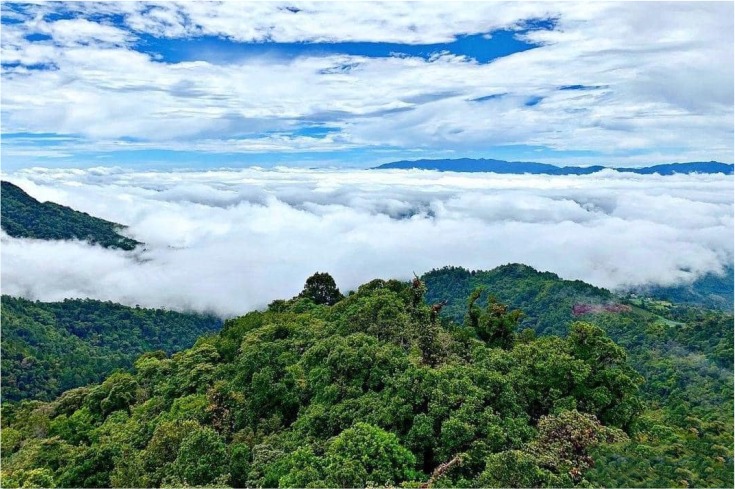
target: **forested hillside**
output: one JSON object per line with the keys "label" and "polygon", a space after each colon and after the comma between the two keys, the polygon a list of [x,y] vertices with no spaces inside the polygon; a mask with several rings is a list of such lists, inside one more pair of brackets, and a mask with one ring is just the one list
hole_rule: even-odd
{"label": "forested hillside", "polygon": [[2,295],[2,402],[30,399],[51,400],[66,390],[100,381],[114,370],[131,368],[138,355],[147,351],[163,350],[169,353],[190,347],[200,335],[220,329],[221,321],[212,316],[128,307],[117,304],[92,300],[67,300],[55,303],[36,302]]}
{"label": "forested hillside", "polygon": [[637,290],[640,294],[666,300],[679,304],[686,304],[724,310],[732,312],[735,299],[735,271],[731,265],[725,269],[722,274],[706,274],[689,284],[665,287],[650,287]]}
{"label": "forested hillside", "polygon": [[460,320],[469,294],[478,287],[484,290],[477,303],[484,302],[491,295],[525,312],[521,325],[541,334],[566,334],[574,321],[584,320],[596,324],[628,352],[631,364],[646,380],[640,389],[647,408],[629,445],[608,452],[589,476],[598,483],[614,487],[641,487],[732,486],[733,376],[733,313],[674,304],[662,301],[640,298],[633,300],[616,297],[608,291],[577,281],[564,281],[554,274],[542,273],[524,265],[504,265],[488,272],[471,272],[462,268],[450,267],[430,272],[424,276],[428,289],[427,296],[431,302],[449,301],[442,312],[452,319]]}
{"label": "forested hillside", "polygon": [[[242,487],[356,487],[370,485],[457,487],[601,486],[606,487],[728,487],[733,485],[732,314],[644,299],[624,303],[610,292],[520,265],[509,265],[485,273],[447,267],[410,282],[374,280],[343,297],[328,274],[313,275],[295,299],[274,301],[267,309],[227,321],[219,334],[201,337],[193,348],[170,356],[163,352],[146,353],[137,359],[133,373],[114,373],[100,384],[73,389],[52,402],[26,401],[3,405],[3,486],[140,487],[212,485]],[[511,298],[511,308],[490,296]]]}
{"label": "forested hillside", "polygon": [[466,313],[467,299],[476,288],[482,288],[487,292],[478,298],[478,304],[486,304],[488,295],[492,295],[498,300],[514,308],[521,308],[524,313],[520,326],[531,328],[540,334],[565,334],[569,322],[574,319],[572,309],[575,304],[603,304],[615,301],[614,296],[608,290],[596,287],[581,281],[569,281],[560,279],[557,275],[549,272],[539,272],[529,266],[520,264],[510,264],[487,271],[471,271],[458,267],[447,267],[429,272],[421,277],[427,287],[427,300],[432,303],[447,300],[442,313],[460,323]]}
{"label": "forested hillside", "polygon": [[221,485],[241,487],[356,487],[368,485],[502,486],[587,486],[594,448],[627,441],[642,407],[637,391],[642,380],[627,363],[625,353],[598,328],[585,322],[575,323],[566,338],[515,333],[519,314],[495,302],[486,308],[471,306],[465,326],[442,321],[423,299],[424,284],[374,280],[345,298],[321,278],[296,299],[274,302],[269,309],[227,321],[219,335],[201,338],[193,348],[169,357],[163,353],[148,353],[137,359],[135,373],[115,373],[101,384],[68,391],[53,403],[29,402],[3,406],[3,485],[57,485],[66,487]]}
{"label": "forested hillside", "polygon": [[85,240],[105,247],[132,250],[140,243],[118,233],[125,228],[122,225],[94,217],[82,212],[51,202],[42,203],[30,196],[17,186],[2,180],[0,213],[2,229],[11,237],[53,240]]}

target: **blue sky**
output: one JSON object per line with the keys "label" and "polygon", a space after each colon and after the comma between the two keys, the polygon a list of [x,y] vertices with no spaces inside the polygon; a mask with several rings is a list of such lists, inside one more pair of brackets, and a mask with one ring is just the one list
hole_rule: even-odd
{"label": "blue sky", "polygon": [[733,4],[658,3],[590,4],[550,3],[309,3],[105,3],[2,4],[2,166],[8,171],[31,166],[73,167],[86,166],[199,167],[258,165],[339,166],[366,167],[397,159],[480,157],[574,165],[640,166],[664,161],[733,160]]}

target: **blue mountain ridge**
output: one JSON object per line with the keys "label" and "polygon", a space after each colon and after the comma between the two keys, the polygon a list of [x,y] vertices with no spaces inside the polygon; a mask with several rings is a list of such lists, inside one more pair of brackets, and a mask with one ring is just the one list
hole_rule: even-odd
{"label": "blue mountain ridge", "polygon": [[722,173],[728,175],[733,175],[733,165],[714,161],[662,164],[639,168],[617,168],[598,165],[585,167],[573,166],[561,167],[549,164],[530,162],[511,162],[502,160],[461,158],[462,159],[426,159],[411,161],[405,160],[383,164],[371,169],[417,169],[460,172],[488,172],[502,174],[532,174],[555,175],[583,175],[592,174],[607,169],[613,169],[619,172],[626,172],[640,174],[653,174],[666,175],[700,173],[711,174]]}

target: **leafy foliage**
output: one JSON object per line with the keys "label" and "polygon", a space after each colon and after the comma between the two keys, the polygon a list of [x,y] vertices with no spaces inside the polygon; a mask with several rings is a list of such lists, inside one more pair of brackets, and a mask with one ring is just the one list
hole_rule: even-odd
{"label": "leafy foliage", "polygon": [[574,319],[571,312],[575,303],[603,303],[614,299],[613,295],[608,291],[580,281],[567,281],[550,272],[539,272],[528,266],[520,264],[510,264],[487,271],[471,271],[458,267],[447,267],[429,272],[422,277],[427,287],[427,300],[431,302],[448,301],[441,313],[459,323],[463,320],[466,310],[466,299],[479,288],[484,292],[476,298],[478,305],[487,304],[490,296],[512,308],[522,310],[524,314],[521,323],[521,328],[531,328],[540,334],[565,334],[569,323]]}
{"label": "leafy foliage", "polygon": [[91,300],[67,300],[55,303],[36,302],[2,295],[2,384],[4,401],[31,399],[49,400],[67,390],[101,380],[114,370],[131,368],[136,357],[146,351],[161,350],[168,353],[190,347],[200,335],[217,330],[222,321],[212,316],[128,307],[116,304]]}
{"label": "leafy foliage", "polygon": [[2,180],[0,213],[2,229],[11,237],[53,240],[84,240],[109,248],[119,248],[125,250],[132,250],[141,243],[118,233],[125,227],[52,202],[41,203],[27,194],[21,188]]}
{"label": "leafy foliage", "polygon": [[74,487],[108,486],[137,487],[155,486],[346,487],[389,484],[417,487],[429,481],[437,487],[463,487],[483,485],[588,485],[593,449],[627,440],[623,431],[635,423],[641,407],[637,392],[641,379],[627,363],[625,353],[598,328],[588,323],[574,323],[567,338],[552,336],[536,338],[515,332],[520,316],[496,302],[477,309],[478,327],[460,325],[440,318],[423,300],[424,283],[374,280],[329,307],[304,296],[275,303],[267,310],[227,321],[218,335],[201,338],[191,349],[168,356],[159,353],[141,355],[132,374],[116,372],[99,385],[69,391],[53,402],[26,401],[3,406],[3,485],[41,484]]}
{"label": "leafy foliage", "polygon": [[542,486],[563,487],[570,487],[580,482],[583,473],[595,464],[589,453],[590,448],[604,444],[628,440],[627,435],[620,430],[603,426],[595,417],[573,410],[564,411],[557,415],[544,416],[538,423],[539,436],[520,450],[512,450],[492,455],[479,479],[482,486],[501,487],[538,487]]}
{"label": "leafy foliage", "polygon": [[[589,481],[610,487],[724,487],[733,485],[733,385],[733,317],[731,313],[694,307],[645,298],[617,297],[607,291],[576,281],[565,281],[553,274],[537,272],[526,265],[504,265],[488,272],[471,272],[462,268],[450,267],[432,271],[424,276],[428,289],[427,295],[432,301],[447,300],[447,305],[441,313],[455,320],[462,318],[461,305],[476,287],[484,288],[484,293],[475,292],[469,299],[481,303],[491,294],[524,311],[521,326],[527,328],[518,337],[548,334],[566,334],[574,323],[581,319],[595,324],[628,353],[631,364],[647,380],[640,389],[646,412],[629,428],[631,435],[629,442],[605,445],[595,450],[600,461],[589,473]],[[616,301],[630,307],[589,309],[598,313],[574,315],[574,304],[610,304]],[[523,481],[504,480],[504,485],[546,483],[561,484],[536,473]],[[533,458],[527,454],[517,453],[502,460],[520,467]],[[583,344],[598,342],[594,335],[584,340]],[[623,353],[611,348],[606,355],[616,356]],[[598,390],[598,399],[604,400],[608,394]],[[584,348],[575,353],[585,359]],[[605,362],[603,356],[590,363]],[[619,406],[624,411],[631,407]],[[617,416],[610,411],[607,416]]]}
{"label": "leafy foliage", "polygon": [[318,272],[307,279],[304,288],[299,297],[310,299],[316,304],[321,304],[332,305],[337,302],[343,297],[336,285],[334,279],[327,273],[320,273]]}

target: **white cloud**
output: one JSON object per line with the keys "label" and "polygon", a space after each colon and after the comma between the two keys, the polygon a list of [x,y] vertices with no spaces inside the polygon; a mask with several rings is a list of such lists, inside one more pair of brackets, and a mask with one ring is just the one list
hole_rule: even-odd
{"label": "white cloud", "polygon": [[[388,146],[433,151],[486,151],[502,145],[538,145],[562,151],[585,150],[597,153],[581,163],[613,162],[619,151],[638,151],[645,162],[696,159],[733,161],[733,12],[731,3],[641,2],[579,4],[517,2],[456,4],[404,3],[366,4],[361,2],[299,3],[298,14],[270,1],[258,4],[185,2],[150,5],[142,3],[69,4],[62,7],[82,17],[52,21],[43,17],[55,4],[36,5],[25,23],[3,25],[3,62],[23,64],[3,70],[3,131],[75,134],[85,138],[75,151],[153,148],[211,152],[264,152],[325,151]],[[428,60],[409,57],[380,58],[341,55],[303,56],[290,59],[245,56],[224,63],[202,60],[167,64],[134,49],[130,39],[145,34],[169,37],[174,45],[186,36],[217,35],[240,41],[310,42],[314,41],[447,42],[459,35],[520,26],[527,19],[550,16],[559,19],[556,30],[534,31],[525,36],[544,45],[482,65],[463,57],[447,55]],[[324,123],[342,130],[323,139],[289,134],[309,123]],[[122,15],[126,22],[118,25],[96,21],[101,13]],[[51,35],[51,41],[29,42],[24,36],[33,32]],[[565,85],[599,87],[583,91],[559,91]],[[55,71],[27,69],[33,64],[54,64]],[[480,103],[471,101],[494,93],[507,95]],[[524,105],[532,97],[541,97],[537,106]],[[12,157],[15,143],[6,143]],[[344,73],[334,67],[353,66]]]}
{"label": "white cloud", "polygon": [[91,297],[131,304],[214,311],[224,315],[237,314],[298,293],[306,277],[317,271],[332,272],[343,291],[376,277],[405,279],[435,267],[455,265],[484,270],[507,262],[521,262],[574,279],[614,288],[653,283],[673,285],[733,263],[733,177],[710,175],[645,176],[607,171],[596,175],[563,177],[358,170],[254,169],[175,172],[140,172],[111,168],[83,170],[25,169],[7,177],[41,200],[52,200],[100,217],[129,225],[129,234],[147,244],[146,250],[128,253],[103,249],[76,242],[48,242],[2,237],[2,287],[4,292],[50,301],[68,297]]}
{"label": "white cloud", "polygon": [[557,9],[545,2],[368,2],[226,2],[142,2],[67,4],[63,7],[71,12],[123,15],[126,23],[133,31],[171,38],[203,36],[220,36],[243,42],[316,42],[357,41],[426,44],[452,42],[457,35],[484,33],[503,28],[521,27],[526,19],[545,18],[556,14]]}

